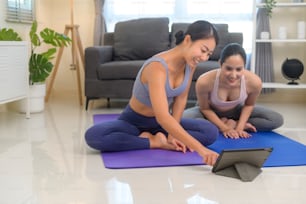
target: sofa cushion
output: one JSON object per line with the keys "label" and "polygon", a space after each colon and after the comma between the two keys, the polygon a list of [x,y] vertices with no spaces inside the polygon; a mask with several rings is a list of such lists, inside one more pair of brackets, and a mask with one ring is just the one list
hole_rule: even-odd
{"label": "sofa cushion", "polygon": [[135,80],[136,77],[138,72],[142,66],[144,62],[144,60],[130,60],[126,61],[114,61],[106,63],[100,65],[98,69],[98,78],[101,80],[117,80],[121,79],[126,80]]}
{"label": "sofa cushion", "polygon": [[169,19],[164,17],[160,18],[145,18],[120,22],[116,23],[114,34],[114,56],[115,60],[142,60],[147,59],[152,56],[156,54],[169,48]]}
{"label": "sofa cushion", "polygon": [[[228,25],[226,24],[213,24],[215,27],[218,33],[219,37],[219,42],[210,58],[210,60],[218,60],[220,56],[221,51],[225,46],[225,45],[229,43],[228,39],[229,35],[228,30]],[[181,30],[185,33],[187,29],[190,24],[191,23],[174,23],[172,24],[171,33],[171,47],[174,47],[175,45],[175,40],[176,42],[175,35],[176,33]]]}
{"label": "sofa cushion", "polygon": [[[140,69],[145,61],[143,60],[133,60],[129,61],[114,61],[106,63],[101,64],[98,69],[98,79],[103,80],[135,80],[136,77]],[[200,62],[197,66],[197,67],[193,76],[193,81],[196,81],[198,77],[202,74],[206,72],[220,67],[219,62],[210,60],[211,61]]]}

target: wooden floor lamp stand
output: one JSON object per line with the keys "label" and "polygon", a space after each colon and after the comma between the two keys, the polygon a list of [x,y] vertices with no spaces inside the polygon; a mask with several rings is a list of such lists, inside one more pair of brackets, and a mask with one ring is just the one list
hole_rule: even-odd
{"label": "wooden floor lamp stand", "polygon": [[[66,24],[64,33],[67,37],[70,30],[71,31],[72,39],[72,46],[71,51],[72,49],[72,64],[71,66],[76,70],[77,74],[77,81],[80,105],[83,105],[82,93],[81,80],[80,65],[78,56],[80,57],[84,68],[85,63],[84,58],[84,53],[79,33],[78,29],[80,25],[75,25],[71,24],[73,25],[67,25]],[[54,69],[51,76],[49,86],[48,86],[46,95],[45,99],[46,103],[49,99],[54,82],[59,66],[63,52],[65,46],[61,46],[59,50],[55,64]]]}

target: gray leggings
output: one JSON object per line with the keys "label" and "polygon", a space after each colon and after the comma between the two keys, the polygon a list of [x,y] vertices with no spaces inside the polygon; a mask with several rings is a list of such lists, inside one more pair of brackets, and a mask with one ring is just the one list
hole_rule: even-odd
{"label": "gray leggings", "polygon": [[[270,109],[260,106],[256,105],[253,110],[248,120],[248,122],[255,126],[258,132],[259,131],[270,131],[279,127],[283,124],[283,119],[282,115]],[[213,109],[213,110],[217,115],[220,118],[224,117],[238,121],[240,116],[243,105],[238,105],[233,109],[225,112],[221,112]],[[200,112],[199,106],[194,106],[196,107],[189,108],[184,111],[183,116],[185,118],[204,118],[206,119],[204,115]]]}

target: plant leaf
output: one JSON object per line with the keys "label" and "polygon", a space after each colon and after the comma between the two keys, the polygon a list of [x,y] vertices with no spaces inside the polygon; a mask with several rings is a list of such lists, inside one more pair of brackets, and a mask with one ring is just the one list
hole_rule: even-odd
{"label": "plant leaf", "polygon": [[51,48],[46,51],[48,52],[41,53],[43,56],[49,60],[53,59],[55,57],[53,55],[55,54],[57,50],[55,49],[57,48]]}
{"label": "plant leaf", "polygon": [[41,44],[38,34],[36,33],[37,31],[37,21],[33,21],[30,31],[29,35],[30,37],[31,43],[35,46],[40,46]]}
{"label": "plant leaf", "polygon": [[71,39],[63,34],[58,33],[51,29],[47,28],[46,28],[40,32],[40,36],[44,39],[43,40],[46,44],[50,44],[56,47],[68,46],[67,45],[71,43]]}
{"label": "plant leaf", "polygon": [[52,71],[53,65],[52,63],[48,61],[48,59],[41,54],[32,54],[29,61],[30,77],[30,83],[32,83],[45,82],[46,78],[50,75],[51,71]]}
{"label": "plant leaf", "polygon": [[12,29],[11,28],[7,29],[8,28],[4,28],[0,30],[0,41],[20,41],[22,40],[20,36],[19,36],[17,32],[16,32]]}

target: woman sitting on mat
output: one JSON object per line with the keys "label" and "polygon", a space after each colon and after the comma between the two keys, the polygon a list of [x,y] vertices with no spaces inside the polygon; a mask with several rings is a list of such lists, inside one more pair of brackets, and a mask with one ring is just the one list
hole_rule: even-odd
{"label": "woman sitting on mat", "polygon": [[185,152],[188,150],[195,151],[202,157],[204,162],[209,165],[213,165],[219,154],[205,147],[206,146],[212,144],[216,139],[218,135],[218,129],[210,122],[205,120],[189,119],[181,119],[187,100],[188,93],[194,71],[198,63],[202,61],[206,61],[212,53],[218,41],[218,35],[213,25],[206,21],[198,21],[191,24],[186,32],[179,31],[176,35],[176,42],[177,46],[167,51],[159,53],[146,61],[139,72],[134,84],[132,96],[128,104],[119,117],[118,120],[106,122],[94,125],[86,131],[85,138],[88,145],[93,148],[103,152],[108,151],[119,151],[155,148],[173,150]]}
{"label": "woman sitting on mat", "polygon": [[198,103],[197,106],[188,109],[184,111],[183,116],[185,118],[203,118],[207,119],[216,125],[226,138],[246,138],[251,136],[247,131],[255,132],[258,131],[268,131],[280,127],[283,123],[283,117],[278,113],[266,108],[255,105],[255,101],[261,92],[262,86],[262,81],[257,75],[252,72],[245,69],[246,59],[246,54],[244,49],[239,44],[233,43],[226,46],[221,52],[220,61],[221,68],[202,74],[198,79],[196,83],[196,91]]}

